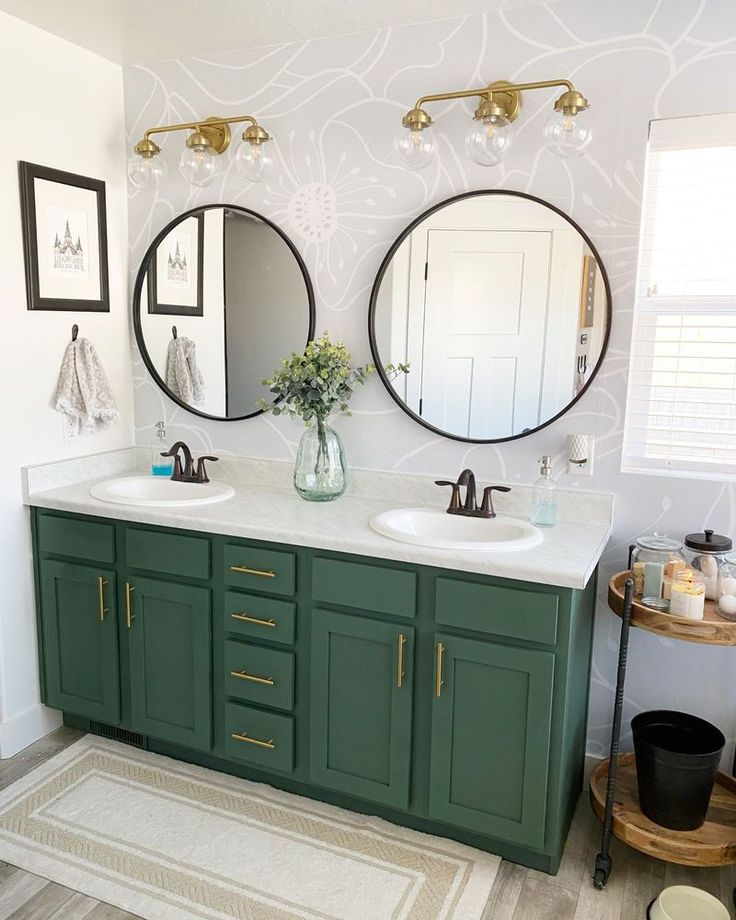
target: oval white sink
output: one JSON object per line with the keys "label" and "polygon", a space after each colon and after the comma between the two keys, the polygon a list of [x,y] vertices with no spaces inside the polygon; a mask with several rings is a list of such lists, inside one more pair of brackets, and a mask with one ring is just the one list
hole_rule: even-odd
{"label": "oval white sink", "polygon": [[181,507],[202,505],[223,501],[235,495],[234,489],[228,484],[216,481],[205,483],[192,483],[173,481],[169,478],[139,475],[119,478],[96,484],[89,490],[92,497],[108,503],[155,507]]}
{"label": "oval white sink", "polygon": [[491,519],[466,517],[428,508],[400,508],[380,513],[370,520],[370,526],[378,533],[398,541],[434,548],[479,551],[514,551],[532,548],[542,542],[544,534],[536,527],[527,521],[500,515]]}

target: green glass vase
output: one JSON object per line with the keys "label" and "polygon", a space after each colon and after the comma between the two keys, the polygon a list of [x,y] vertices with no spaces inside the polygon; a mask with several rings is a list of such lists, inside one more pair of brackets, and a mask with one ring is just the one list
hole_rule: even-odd
{"label": "green glass vase", "polygon": [[294,487],[301,497],[309,501],[332,501],[343,494],[347,485],[347,470],[342,442],[337,432],[324,421],[319,419],[304,431],[299,444],[294,471]]}

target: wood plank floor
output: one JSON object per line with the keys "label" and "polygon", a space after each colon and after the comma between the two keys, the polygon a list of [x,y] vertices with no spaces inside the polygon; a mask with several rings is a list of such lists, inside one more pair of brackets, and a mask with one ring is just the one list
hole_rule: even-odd
{"label": "wood plank floor", "polygon": [[[589,806],[586,794],[581,797],[558,875],[553,877],[503,861],[482,920],[644,920],[647,906],[663,887],[673,884],[689,884],[708,890],[730,908],[732,918],[736,918],[732,905],[732,891],[736,884],[736,867],[721,869],[690,869],[667,864],[636,852],[613,840],[614,871],[604,892],[595,891],[591,882],[593,862],[599,847],[600,827]],[[136,920],[134,915],[4,863],[0,862],[0,920]],[[79,738],[82,734],[67,728],[61,728],[11,759],[0,761],[0,789],[5,787]]]}

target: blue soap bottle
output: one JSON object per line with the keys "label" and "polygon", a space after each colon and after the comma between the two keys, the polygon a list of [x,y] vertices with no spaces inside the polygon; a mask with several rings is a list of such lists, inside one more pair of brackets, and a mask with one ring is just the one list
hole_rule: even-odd
{"label": "blue soap bottle", "polygon": [[165,425],[163,421],[158,421],[154,427],[154,436],[151,448],[151,472],[153,476],[163,476],[172,477],[174,461],[172,457],[164,457],[160,455],[166,450],[165,440],[166,436]]}
{"label": "blue soap bottle", "polygon": [[551,457],[545,454],[540,460],[540,475],[533,486],[531,522],[539,526],[552,526],[556,523],[557,507],[557,485],[551,477]]}

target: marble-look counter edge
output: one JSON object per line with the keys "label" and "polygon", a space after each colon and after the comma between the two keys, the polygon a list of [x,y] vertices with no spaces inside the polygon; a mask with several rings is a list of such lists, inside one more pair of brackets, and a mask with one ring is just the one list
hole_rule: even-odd
{"label": "marble-look counter edge", "polygon": [[330,504],[307,504],[292,491],[283,489],[264,490],[254,495],[251,491],[237,490],[234,498],[223,503],[182,509],[168,509],[109,504],[92,498],[88,490],[98,479],[31,494],[26,498],[26,504],[45,509],[182,529],[346,553],[574,589],[584,588],[595,569],[611,533],[612,523],[563,521],[545,531],[545,541],[536,549],[514,552],[462,552],[434,549],[393,541],[374,532],[367,523],[373,515],[396,506],[394,501],[346,496]]}

